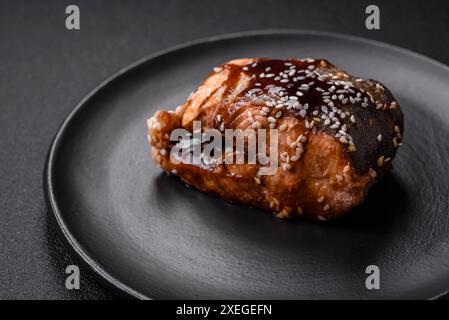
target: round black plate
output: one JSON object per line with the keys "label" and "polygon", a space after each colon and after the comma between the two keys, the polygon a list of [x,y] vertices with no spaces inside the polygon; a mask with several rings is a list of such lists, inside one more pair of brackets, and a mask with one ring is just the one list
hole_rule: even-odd
{"label": "round black plate", "polygon": [[[230,35],[188,44],[145,59],[120,72],[102,84],[80,103],[64,122],[51,147],[44,180],[49,204],[66,238],[75,250],[98,274],[128,294],[141,298],[171,299],[184,298],[286,298],[431,298],[449,289],[449,223],[448,200],[449,112],[449,68],[422,56],[384,44],[348,36],[308,31],[269,31]],[[315,57],[326,58],[353,74],[380,80],[390,88],[402,107],[405,115],[405,140],[395,160],[395,169],[373,189],[365,203],[345,218],[328,224],[322,224],[277,220],[268,212],[228,203],[188,188],[176,178],[166,176],[151,160],[146,139],[146,119],[162,108],[172,109],[182,103],[215,65],[238,57]],[[367,290],[365,269],[369,264],[380,267],[380,290]]]}

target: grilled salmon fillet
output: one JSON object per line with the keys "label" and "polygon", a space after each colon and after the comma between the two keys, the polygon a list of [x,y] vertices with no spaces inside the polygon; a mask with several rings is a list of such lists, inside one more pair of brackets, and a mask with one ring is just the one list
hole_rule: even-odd
{"label": "grilled salmon fillet", "polygon": [[[272,211],[277,218],[303,217],[309,219],[324,221],[341,216],[362,202],[372,184],[380,178],[390,168],[397,149],[401,145],[403,130],[403,115],[399,105],[387,88],[377,81],[353,76],[322,59],[277,59],[255,58],[233,60],[214,68],[196,91],[191,94],[186,103],[171,111],[159,111],[148,120],[148,139],[154,161],[166,172],[176,175],[187,184],[201,191],[216,195],[228,201],[242,203]],[[216,129],[223,134],[228,129],[254,129],[257,135],[260,129],[276,130],[278,139],[277,159],[279,165],[272,175],[260,175],[261,163],[218,163],[203,165],[172,161],[170,153],[176,143],[169,138],[174,129],[183,128],[192,133],[194,121],[201,121],[201,130]],[[223,151],[223,157],[229,156]]]}

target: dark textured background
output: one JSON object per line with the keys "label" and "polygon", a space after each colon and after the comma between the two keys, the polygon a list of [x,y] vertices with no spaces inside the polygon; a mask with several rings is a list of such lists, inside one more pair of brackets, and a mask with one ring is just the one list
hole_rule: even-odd
{"label": "dark textured background", "polygon": [[[104,1],[96,0],[50,1],[0,0],[0,299],[108,299],[116,297],[93,279],[85,269],[81,269],[81,290],[67,291],[64,286],[66,265],[75,263],[56,233],[56,228],[49,216],[44,199],[42,181],[45,157],[52,138],[63,119],[79,100],[104,79],[119,69],[146,55],[186,41],[218,34],[248,30],[275,28],[293,28],[322,30],[352,34],[383,41],[413,50],[449,65],[449,1],[282,1],[278,0],[262,1],[205,1],[155,1]],[[381,12],[381,31],[367,31],[364,26],[366,6],[371,3],[379,5]],[[65,29],[65,6],[76,3],[81,9],[81,31],[69,31]]]}

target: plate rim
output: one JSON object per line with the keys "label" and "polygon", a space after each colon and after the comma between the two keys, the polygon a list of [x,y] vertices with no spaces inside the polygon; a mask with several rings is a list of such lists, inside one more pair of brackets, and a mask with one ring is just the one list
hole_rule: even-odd
{"label": "plate rim", "polygon": [[[44,194],[47,207],[56,221],[59,230],[68,246],[79,261],[93,271],[102,282],[110,287],[119,294],[142,300],[155,300],[156,298],[143,294],[127,285],[106,271],[95,259],[89,255],[70,230],[63,217],[62,212],[59,208],[54,190],[54,162],[67,129],[73,119],[93,97],[113,82],[118,80],[126,73],[152,60],[165,55],[194,46],[225,40],[255,36],[290,35],[308,35],[323,36],[363,43],[398,52],[415,58],[443,69],[449,73],[449,66],[437,60],[420,53],[391,44],[376,40],[354,35],[319,30],[299,29],[262,29],[221,34],[188,41],[156,52],[143,57],[117,71],[105,79],[79,101],[64,119],[58,128],[51,142],[45,161],[43,180]],[[449,292],[445,291],[436,293],[427,299],[436,299]]]}

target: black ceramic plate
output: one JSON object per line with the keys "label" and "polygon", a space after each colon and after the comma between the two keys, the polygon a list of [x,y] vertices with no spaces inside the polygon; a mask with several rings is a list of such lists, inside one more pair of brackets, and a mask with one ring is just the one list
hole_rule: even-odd
{"label": "black ceramic plate", "polygon": [[[449,68],[422,56],[384,44],[352,37],[316,32],[273,31],[226,36],[188,44],[142,60],[104,82],[79,104],[62,125],[49,152],[45,180],[48,202],[65,237],[78,254],[103,278],[128,294],[141,298],[173,299],[182,298],[272,298],[276,299],[327,298],[433,298],[449,288],[449,220],[448,203],[449,109]],[[236,57],[324,57],[353,74],[380,80],[390,88],[402,107],[405,115],[405,140],[395,160],[395,169],[373,189],[365,203],[345,218],[328,224],[319,224],[278,220],[267,212],[229,203],[188,188],[176,178],[165,176],[150,158],[146,138],[146,119],[162,108],[171,109],[184,102],[213,66]],[[380,269],[380,290],[367,290],[365,286],[367,265],[377,265]]]}

